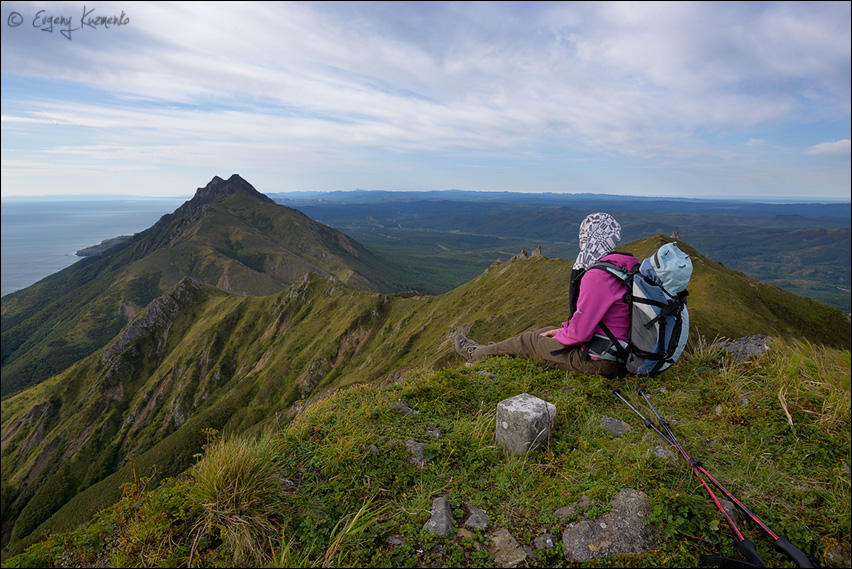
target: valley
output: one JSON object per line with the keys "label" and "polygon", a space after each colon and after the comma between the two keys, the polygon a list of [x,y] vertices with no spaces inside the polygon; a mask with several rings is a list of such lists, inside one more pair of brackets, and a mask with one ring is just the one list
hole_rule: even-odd
{"label": "valley", "polygon": [[852,284],[852,240],[849,204],[771,204],[750,202],[577,195],[489,193],[453,191],[439,192],[355,192],[315,194],[285,193],[270,195],[275,199],[349,235],[398,268],[411,280],[414,288],[430,294],[445,292],[476,276],[493,261],[541,246],[546,256],[573,260],[577,253],[575,237],[579,223],[590,211],[608,211],[622,223],[624,243],[656,234],[675,235],[718,262],[761,281],[819,301],[849,313]]}

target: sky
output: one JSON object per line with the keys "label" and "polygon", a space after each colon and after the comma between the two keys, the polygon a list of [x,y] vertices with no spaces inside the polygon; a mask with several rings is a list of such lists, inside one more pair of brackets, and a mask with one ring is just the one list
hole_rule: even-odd
{"label": "sky", "polygon": [[262,192],[355,190],[468,190],[614,194],[651,196],[829,200],[850,198],[850,2],[3,2],[2,7],[2,196],[82,194],[161,196],[188,196],[217,176],[240,175]]}

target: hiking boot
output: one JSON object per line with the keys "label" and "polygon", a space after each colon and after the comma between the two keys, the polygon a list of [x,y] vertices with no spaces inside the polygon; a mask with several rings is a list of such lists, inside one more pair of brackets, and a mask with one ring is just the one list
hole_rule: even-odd
{"label": "hiking boot", "polygon": [[480,345],[461,334],[457,334],[454,338],[454,345],[455,351],[471,364],[474,360],[473,351],[479,347]]}

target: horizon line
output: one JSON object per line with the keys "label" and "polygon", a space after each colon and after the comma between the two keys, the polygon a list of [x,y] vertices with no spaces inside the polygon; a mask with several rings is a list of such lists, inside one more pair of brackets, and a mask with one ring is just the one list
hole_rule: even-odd
{"label": "horizon line", "polygon": [[[267,192],[260,192],[266,195],[318,194],[353,193],[357,192],[366,193],[438,193],[451,192],[475,194],[494,194],[565,197],[570,196],[650,199],[673,200],[753,202],[758,203],[793,204],[801,203],[816,204],[822,203],[841,204],[852,204],[852,199],[833,197],[813,197],[807,198],[752,196],[719,196],[711,195],[689,196],[672,196],[637,194],[619,194],[584,192],[526,192],[511,190],[466,190],[454,188],[442,190],[372,190],[357,188],[350,190],[298,190]],[[196,193],[170,196],[156,196],[133,194],[37,194],[33,195],[15,194],[0,196],[0,201],[44,201],[48,200],[63,201],[126,200],[136,199],[141,200],[168,200],[191,199]]]}

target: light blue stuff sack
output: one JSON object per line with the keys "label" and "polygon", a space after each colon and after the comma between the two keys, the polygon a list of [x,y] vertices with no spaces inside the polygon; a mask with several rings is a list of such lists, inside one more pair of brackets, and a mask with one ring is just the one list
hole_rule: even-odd
{"label": "light blue stuff sack", "polygon": [[676,241],[661,246],[653,256],[649,257],[642,262],[639,272],[648,277],[658,282],[669,296],[673,298],[679,293],[686,289],[693,271],[691,259],[677,247]]}

